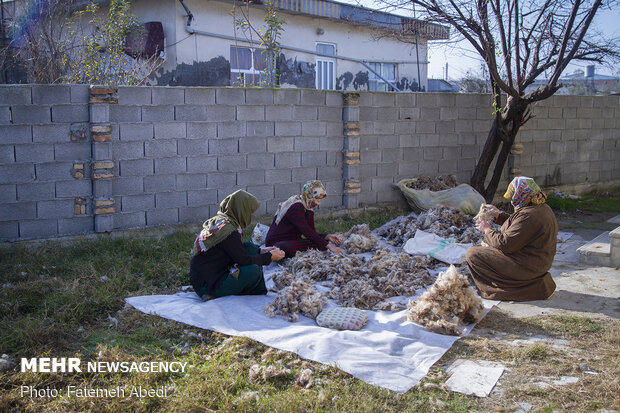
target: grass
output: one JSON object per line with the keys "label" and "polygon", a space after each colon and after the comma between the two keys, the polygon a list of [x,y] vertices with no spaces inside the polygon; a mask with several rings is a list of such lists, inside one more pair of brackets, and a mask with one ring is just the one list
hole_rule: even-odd
{"label": "grass", "polygon": [[[77,239],[71,243],[49,242],[0,248],[0,353],[6,353],[18,361],[22,357],[80,357],[83,361],[186,361],[190,367],[186,373],[70,373],[62,374],[20,373],[19,368],[0,374],[0,412],[113,411],[159,412],[248,411],[254,412],[343,411],[455,412],[492,411],[498,408],[515,409],[514,400],[527,401],[537,406],[538,411],[591,411],[601,408],[619,408],[618,388],[620,343],[618,323],[565,316],[552,316],[522,320],[507,317],[494,310],[480,323],[479,327],[493,332],[493,336],[516,338],[524,334],[542,335],[569,340],[574,353],[556,349],[546,343],[524,348],[511,347],[502,341],[471,335],[458,341],[431,371],[419,386],[401,395],[369,385],[335,368],[304,360],[292,353],[275,350],[246,338],[230,337],[139,312],[124,303],[125,296],[174,293],[188,283],[187,275],[190,249],[196,233],[178,231],[168,235],[117,238]],[[442,384],[446,378],[441,368],[462,357],[500,361],[511,369],[503,378],[504,395],[481,399],[447,391]],[[69,385],[93,388],[107,388],[141,386],[145,388],[168,388],[167,397],[125,398],[33,398],[20,396],[21,385],[64,389]],[[367,223],[374,228],[406,212],[396,207],[343,216],[317,215],[316,228],[322,232],[342,232],[359,223]],[[575,367],[584,362],[600,374],[595,376],[579,375],[586,392],[577,394],[574,387],[544,390],[532,387],[529,378],[538,375],[576,375]],[[291,372],[280,378],[251,381],[248,373],[253,364],[286,368]],[[312,369],[312,385],[307,388],[296,383],[300,370]]]}
{"label": "grass", "polygon": [[555,193],[548,194],[547,204],[554,209],[562,211],[575,211],[577,210],[595,212],[620,212],[620,186],[603,192],[598,191],[594,192],[590,192],[578,197],[559,195]]}

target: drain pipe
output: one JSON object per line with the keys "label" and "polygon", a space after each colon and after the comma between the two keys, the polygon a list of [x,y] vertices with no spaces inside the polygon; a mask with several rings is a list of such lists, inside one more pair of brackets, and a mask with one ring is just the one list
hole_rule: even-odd
{"label": "drain pipe", "polygon": [[186,25],[187,27],[191,26],[191,22],[193,21],[194,17],[192,13],[188,7],[185,3],[184,0],[179,0],[184,9],[187,14],[187,21]]}

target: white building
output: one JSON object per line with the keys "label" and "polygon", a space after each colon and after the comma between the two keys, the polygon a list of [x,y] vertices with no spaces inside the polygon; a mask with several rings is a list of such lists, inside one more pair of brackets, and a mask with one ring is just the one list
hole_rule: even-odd
{"label": "white building", "polygon": [[[274,8],[285,21],[280,42],[282,47],[277,62],[278,83],[282,87],[297,87],[342,90],[395,90],[408,91],[427,90],[427,41],[449,38],[448,28],[411,19],[327,0],[274,0]],[[142,22],[161,22],[164,36],[165,62],[149,83],[159,85],[184,85],[217,86],[254,85],[265,79],[266,54],[262,53],[258,35],[246,35],[233,20],[247,17],[254,29],[266,30],[264,6],[252,1],[250,5],[242,1],[218,0],[133,0],[132,11]]]}

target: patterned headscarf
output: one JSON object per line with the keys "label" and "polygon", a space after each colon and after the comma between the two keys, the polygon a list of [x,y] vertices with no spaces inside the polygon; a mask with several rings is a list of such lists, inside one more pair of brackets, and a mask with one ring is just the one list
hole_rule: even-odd
{"label": "patterned headscarf", "polygon": [[510,183],[506,192],[503,198],[511,200],[511,203],[515,209],[530,205],[539,205],[546,202],[547,196],[539,187],[532,178],[521,176],[514,178]]}
{"label": "patterned headscarf", "polygon": [[279,205],[275,215],[276,221],[275,220],[276,225],[280,223],[281,219],[292,205],[298,202],[302,204],[306,210],[313,210],[317,205],[314,199],[321,198],[327,195],[324,185],[318,180],[307,181],[302,188],[301,194],[292,196]]}

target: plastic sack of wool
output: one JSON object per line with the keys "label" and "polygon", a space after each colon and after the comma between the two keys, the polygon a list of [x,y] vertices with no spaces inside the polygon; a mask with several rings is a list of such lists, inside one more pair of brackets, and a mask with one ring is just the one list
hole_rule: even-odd
{"label": "plastic sack of wool", "polygon": [[253,231],[251,239],[254,244],[259,245],[259,246],[264,244],[269,228],[269,227],[263,224],[259,223],[257,223],[254,228]]}
{"label": "plastic sack of wool", "polygon": [[417,190],[408,187],[407,184],[418,180],[417,179],[406,179],[399,181],[396,185],[402,192],[411,208],[418,213],[435,207],[444,206],[456,208],[460,210],[463,214],[476,215],[479,211],[481,205],[485,203],[484,197],[478,193],[475,189],[466,184],[461,184],[453,188],[437,191],[431,191],[427,189]]}
{"label": "plastic sack of wool", "polygon": [[445,239],[434,234],[419,230],[417,230],[413,238],[411,238],[402,246],[404,251],[412,255],[427,255],[440,261],[450,264],[461,264],[465,259],[465,255],[467,251],[473,244],[469,243],[456,243],[453,238]]}

